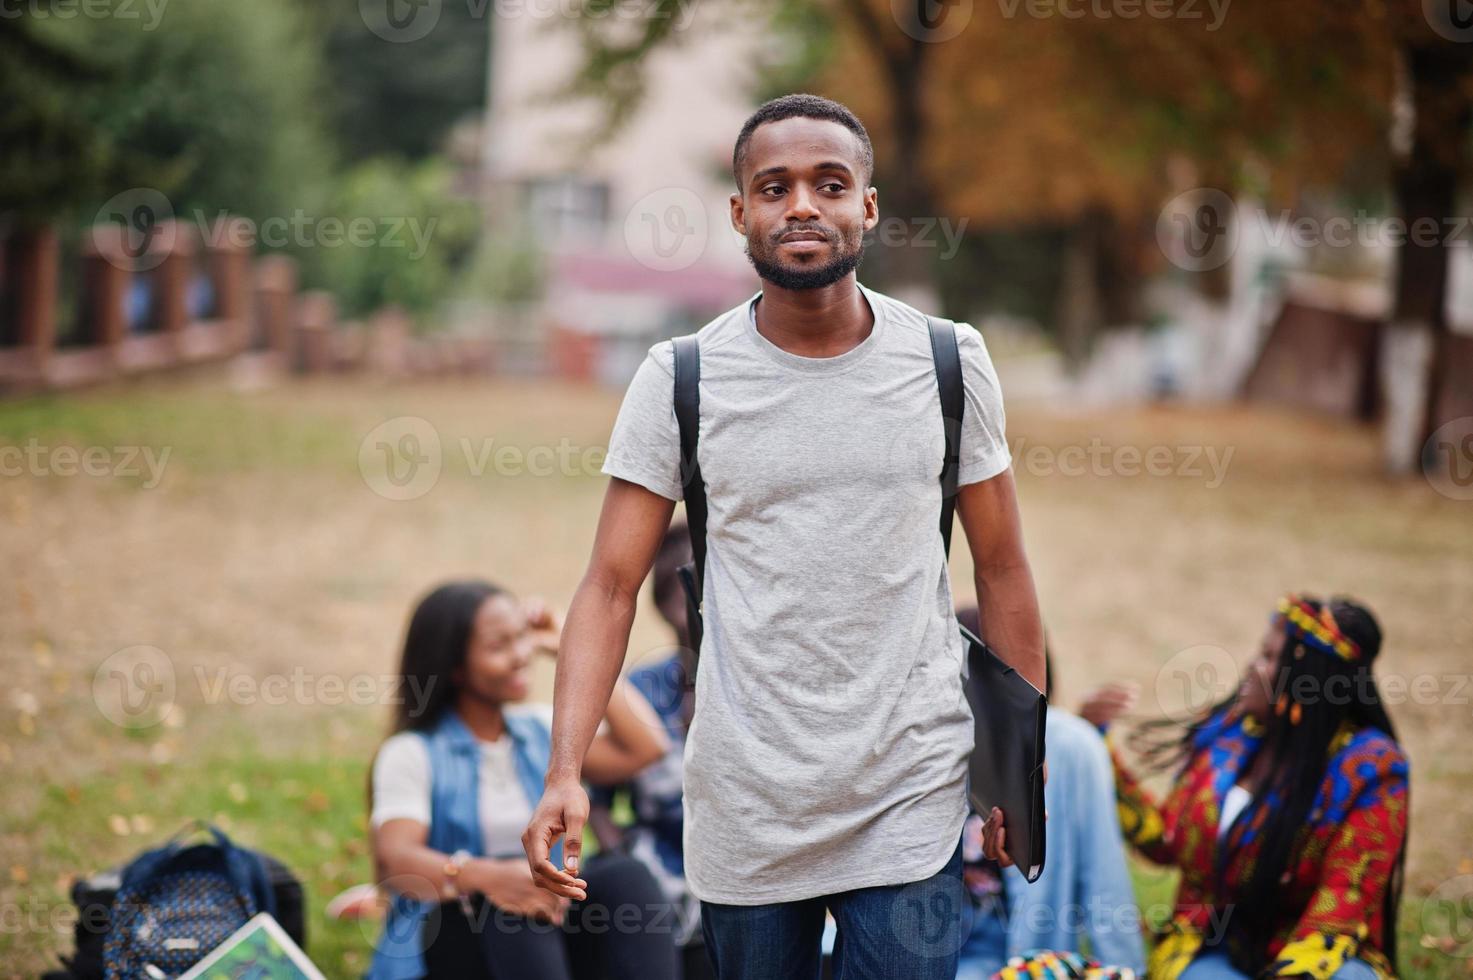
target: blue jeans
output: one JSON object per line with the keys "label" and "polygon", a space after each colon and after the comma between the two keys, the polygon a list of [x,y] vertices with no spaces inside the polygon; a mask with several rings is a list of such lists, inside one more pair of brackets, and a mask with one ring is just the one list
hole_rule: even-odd
{"label": "blue jeans", "polygon": [[[1208,950],[1195,958],[1182,974],[1180,980],[1248,980],[1248,976],[1233,967],[1226,952],[1221,950]],[[1332,976],[1336,980],[1374,980],[1376,975],[1373,968],[1363,960],[1356,958],[1347,960]]]}
{"label": "blue jeans", "polygon": [[709,957],[719,980],[818,980],[821,968],[821,946],[826,908],[833,913],[837,927],[833,956],[833,980],[953,980],[957,970],[962,904],[968,900],[962,886],[960,841],[951,858],[937,874],[920,882],[860,889],[798,901],[754,906],[741,906],[702,902],[702,927]]}

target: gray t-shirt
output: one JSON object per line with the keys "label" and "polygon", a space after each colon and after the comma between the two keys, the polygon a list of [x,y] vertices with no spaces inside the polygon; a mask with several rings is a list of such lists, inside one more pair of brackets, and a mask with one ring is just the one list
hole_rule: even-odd
{"label": "gray t-shirt", "polygon": [[[918,310],[860,285],[876,317],[871,336],[840,356],[813,359],[786,352],[756,332],[754,307],[761,293],[701,328],[700,459],[709,505],[703,637],[694,718],[685,749],[685,868],[690,889],[700,900],[737,905],[767,904],[924,879],[940,871],[957,847],[966,813],[966,762],[973,743],[971,715],[962,688],[966,668],[938,526],[944,433],[927,322]],[[673,408],[673,345],[655,344],[630,384],[612,433],[604,472],[675,500],[681,499],[678,427]],[[1010,467],[999,384],[980,333],[958,323],[966,402],[958,482],[965,484],[992,478]]]}

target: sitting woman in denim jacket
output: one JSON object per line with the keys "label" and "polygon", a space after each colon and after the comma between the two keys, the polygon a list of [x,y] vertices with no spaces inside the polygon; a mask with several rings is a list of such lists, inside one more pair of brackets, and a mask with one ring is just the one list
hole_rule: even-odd
{"label": "sitting woman in denim jacket", "polygon": [[[541,794],[550,748],[551,705],[520,705],[529,693],[529,662],[536,651],[555,657],[561,632],[558,617],[540,601],[524,602],[482,580],[445,583],[420,601],[409,623],[401,667],[406,696],[397,711],[393,734],[379,750],[372,771],[372,842],[377,878],[392,900],[368,980],[407,980],[424,977],[491,978],[673,978],[676,974],[673,922],[657,884],[641,864],[623,855],[600,855],[587,860],[583,875],[594,898],[572,903],[534,885],[520,839]],[[641,695],[621,680],[588,753],[583,772],[597,783],[620,783],[663,756],[667,744],[660,722]]]}

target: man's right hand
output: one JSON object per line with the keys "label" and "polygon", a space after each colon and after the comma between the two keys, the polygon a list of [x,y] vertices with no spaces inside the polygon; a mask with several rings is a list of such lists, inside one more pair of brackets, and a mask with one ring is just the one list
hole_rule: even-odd
{"label": "man's right hand", "polygon": [[[579,780],[567,779],[549,780],[522,839],[533,879],[537,886],[564,898],[586,900],[587,882],[577,876],[581,854],[582,833],[589,814],[589,799]],[[559,837],[564,837],[564,869],[555,868],[550,859],[551,850]]]}
{"label": "man's right hand", "polygon": [[1006,837],[1004,813],[1001,809],[993,806],[983,826],[983,853],[986,858],[996,862],[1003,867],[1013,866],[1014,862],[1005,851]]}

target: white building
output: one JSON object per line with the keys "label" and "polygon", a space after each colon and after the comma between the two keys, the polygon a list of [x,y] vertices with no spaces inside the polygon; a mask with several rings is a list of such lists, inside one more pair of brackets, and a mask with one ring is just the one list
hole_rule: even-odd
{"label": "white building", "polygon": [[[735,136],[755,105],[751,96],[761,24],[692,3],[677,14],[676,38],[647,60],[648,98],[625,126],[604,144],[585,152],[584,141],[602,119],[601,105],[560,100],[554,94],[579,68],[581,52],[577,30],[557,14],[557,4],[529,4],[499,13],[492,24],[488,106],[482,159],[491,234],[532,233],[547,257],[546,301],[538,320],[554,369],[619,384],[631,375],[651,342],[693,329],[755,291],[758,283],[729,220],[730,162]],[[610,29],[617,29],[625,11],[649,9],[641,3],[610,13]]]}

